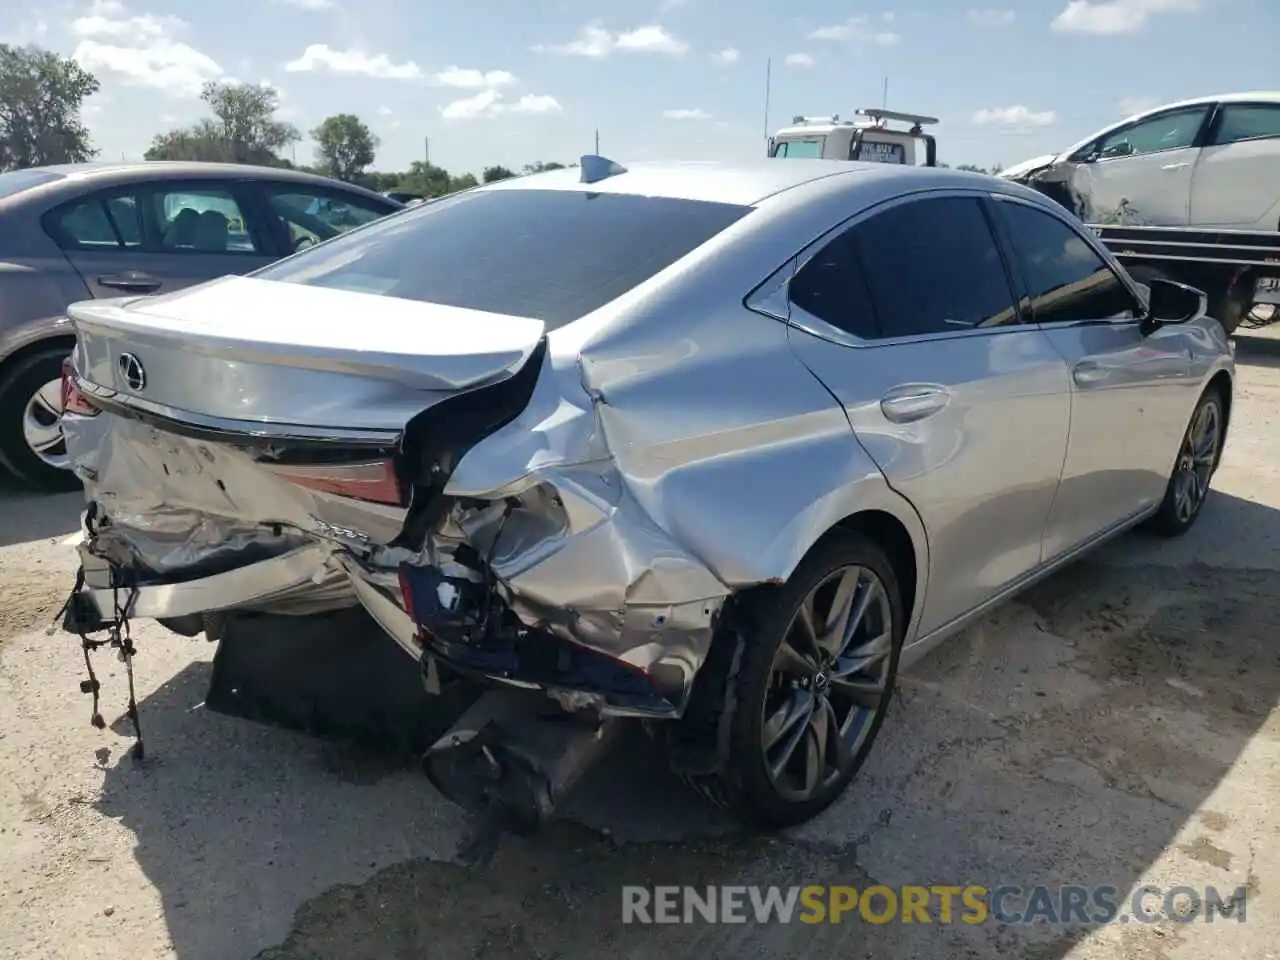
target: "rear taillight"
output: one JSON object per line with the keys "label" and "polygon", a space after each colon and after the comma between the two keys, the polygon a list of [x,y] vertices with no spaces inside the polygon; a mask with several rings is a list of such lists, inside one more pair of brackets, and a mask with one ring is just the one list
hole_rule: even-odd
{"label": "rear taillight", "polygon": [[61,376],[61,407],[64,414],[68,413],[88,417],[97,415],[100,411],[79,391],[75,384],[74,368],[71,357],[67,357],[62,361]]}
{"label": "rear taillight", "polygon": [[355,463],[295,464],[263,464],[278,476],[305,488],[363,501],[404,507],[405,499],[391,459],[380,459]]}

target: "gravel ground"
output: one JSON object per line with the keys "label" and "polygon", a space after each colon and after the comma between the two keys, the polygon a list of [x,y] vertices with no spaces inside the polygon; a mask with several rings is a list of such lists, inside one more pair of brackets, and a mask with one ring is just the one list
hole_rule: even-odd
{"label": "gravel ground", "polygon": [[[131,761],[120,665],[101,657],[108,730],[90,728],[79,653],[66,636],[43,629],[71,586],[78,498],[0,493],[0,898],[0,956],[15,959],[345,960],[506,955],[537,958],[620,957],[1027,958],[1031,960],[1278,960],[1280,953],[1280,479],[1280,357],[1243,354],[1233,433],[1213,497],[1193,535],[1171,544],[1131,535],[1034,589],[924,660],[908,677],[871,762],[844,800],[819,820],[782,837],[744,837],[672,782],[642,743],[621,753],[584,785],[567,820],[537,839],[508,841],[488,869],[465,870],[450,859],[465,822],[412,767],[201,710],[212,649],[145,622],[137,626],[139,692],[149,760]],[[1100,928],[999,924],[679,925],[648,927],[620,923],[621,886],[653,884],[1058,884],[1246,887],[1246,922],[1113,924]]]}

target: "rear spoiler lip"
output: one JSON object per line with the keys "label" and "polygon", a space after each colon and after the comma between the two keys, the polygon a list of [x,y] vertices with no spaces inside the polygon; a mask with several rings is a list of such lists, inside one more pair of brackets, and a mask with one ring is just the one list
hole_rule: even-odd
{"label": "rear spoiler lip", "polygon": [[220,418],[178,409],[105,389],[82,378],[77,372],[71,377],[76,387],[92,404],[109,413],[142,422],[168,432],[191,439],[240,445],[264,443],[282,443],[323,446],[338,445],[388,449],[398,447],[402,431],[340,427],[322,427],[299,424]]}

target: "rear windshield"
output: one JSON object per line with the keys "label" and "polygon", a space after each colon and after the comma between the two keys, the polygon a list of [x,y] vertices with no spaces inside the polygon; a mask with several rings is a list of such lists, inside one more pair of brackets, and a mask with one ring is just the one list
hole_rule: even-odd
{"label": "rear windshield", "polygon": [[696,248],[749,212],[748,206],[657,197],[542,189],[502,189],[465,193],[415,207],[255,272],[259,278],[372,293],[490,312],[539,318],[551,329],[562,326],[614,300]]}
{"label": "rear windshield", "polygon": [[36,186],[64,178],[61,174],[35,169],[23,169],[0,173],[0,198],[7,197]]}

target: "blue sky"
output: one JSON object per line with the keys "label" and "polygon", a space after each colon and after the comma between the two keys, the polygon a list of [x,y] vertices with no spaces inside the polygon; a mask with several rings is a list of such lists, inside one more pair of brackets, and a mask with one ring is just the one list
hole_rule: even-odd
{"label": "blue sky", "polygon": [[[948,163],[1009,164],[1066,146],[1132,110],[1189,96],[1280,87],[1280,0],[1028,0],[972,6],[960,0],[890,0],[874,5],[827,0],[581,0],[433,2],[406,0],[101,0],[33,5],[15,16],[16,0],[7,0],[0,42],[32,42],[74,56],[100,76],[104,90],[88,104],[87,117],[103,159],[138,158],[154,133],[204,115],[196,96],[205,78],[269,83],[280,90],[285,116],[305,132],[331,112],[360,114],[383,139],[376,168],[397,169],[422,156],[427,137],[432,161],[458,173],[498,162],[513,167],[535,160],[570,161],[590,150],[598,127],[602,152],[621,160],[745,158],[763,154],[766,59],[772,58],[771,125],[777,127],[794,114],[851,113],[858,107],[879,105],[886,75],[890,108],[939,116],[939,157]],[[295,148],[297,161],[311,160],[314,144],[307,138]]]}

